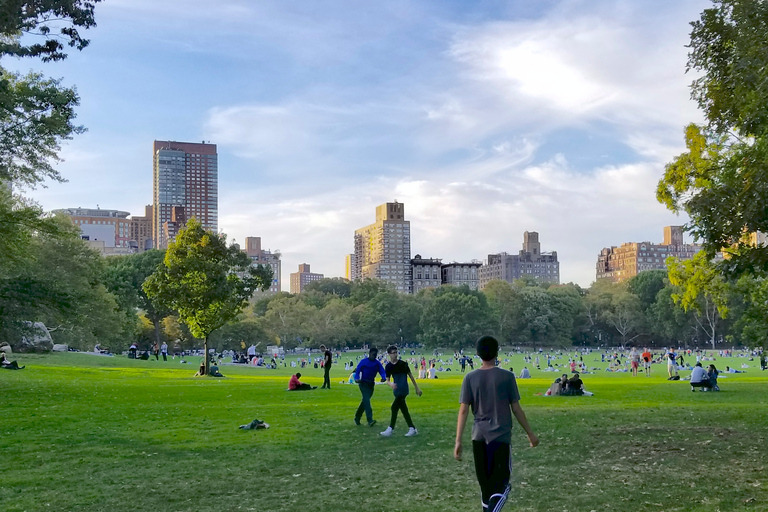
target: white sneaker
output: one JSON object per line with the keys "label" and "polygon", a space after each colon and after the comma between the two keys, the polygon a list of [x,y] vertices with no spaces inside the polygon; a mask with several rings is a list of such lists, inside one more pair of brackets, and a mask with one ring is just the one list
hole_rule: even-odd
{"label": "white sneaker", "polygon": [[386,427],[388,428],[384,431],[380,433],[380,435],[386,437],[390,437],[393,433],[393,429],[390,427]]}
{"label": "white sneaker", "polygon": [[418,434],[418,430],[415,428],[412,427],[408,429],[410,430],[404,435],[407,437],[409,437],[414,436]]}

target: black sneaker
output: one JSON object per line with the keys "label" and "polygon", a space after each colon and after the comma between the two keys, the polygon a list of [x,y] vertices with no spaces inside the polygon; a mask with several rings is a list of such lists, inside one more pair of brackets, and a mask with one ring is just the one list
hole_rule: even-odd
{"label": "black sneaker", "polygon": [[354,418],[354,421],[357,426],[361,425],[361,422],[359,418]]}
{"label": "black sneaker", "polygon": [[369,428],[370,427],[372,427],[376,424],[376,420],[373,420],[368,423]]}

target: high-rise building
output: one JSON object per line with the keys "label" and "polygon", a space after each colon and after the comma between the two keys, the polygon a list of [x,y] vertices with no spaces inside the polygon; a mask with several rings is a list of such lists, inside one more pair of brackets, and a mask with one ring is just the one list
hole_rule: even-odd
{"label": "high-rise building", "polygon": [[354,280],[357,273],[356,265],[355,254],[349,254],[345,256],[345,278],[350,281]]}
{"label": "high-rise building", "polygon": [[662,244],[655,244],[647,241],[639,242],[625,243],[618,247],[603,248],[598,256],[596,268],[596,279],[606,278],[616,282],[625,281],[643,271],[649,270],[666,269],[666,260],[670,255],[682,260],[689,260],[702,249],[699,245],[683,243],[683,226],[666,226],[664,230],[664,236]]}
{"label": "high-rise building", "polygon": [[290,274],[290,293],[294,294],[301,293],[304,289],[306,285],[314,281],[317,281],[324,278],[324,274],[318,274],[310,272],[310,264],[299,264],[298,272]]}
{"label": "high-rise building", "polygon": [[525,276],[531,277],[537,281],[559,284],[559,264],[556,251],[549,253],[542,253],[538,233],[525,231],[524,236],[523,249],[516,255],[512,255],[505,252],[488,255],[488,260],[479,268],[479,288],[483,289],[491,280],[500,280],[512,282]]}
{"label": "high-rise building", "polygon": [[131,240],[130,227],[131,222],[128,218],[129,212],[124,211],[101,209],[97,207],[96,209],[82,208],[71,208],[55,210],[51,213],[68,215],[74,224],[80,228],[83,239],[94,242],[103,242],[103,246],[107,249],[120,248],[129,249]]}
{"label": "high-rise building", "polygon": [[[153,147],[153,230],[152,236],[156,248],[164,249],[187,220],[194,217],[206,228],[215,232],[218,227],[218,170],[217,149],[215,144],[162,141],[155,140]],[[174,220],[174,208],[182,208],[176,210]]]}
{"label": "high-rise building", "polygon": [[269,291],[271,293],[276,293],[281,291],[281,253],[278,251],[262,250],[261,237],[246,237],[245,242],[246,242],[244,251],[250,258],[253,266],[262,265],[271,267],[273,272],[273,279]]}
{"label": "high-rise building", "polygon": [[353,278],[357,280],[376,278],[392,284],[397,291],[403,293],[411,293],[412,279],[410,249],[410,222],[405,220],[403,203],[394,202],[380,205],[376,208],[376,221],[372,224],[355,231],[354,240],[355,251],[354,256],[355,268]]}
{"label": "high-rise building", "polygon": [[152,227],[153,205],[145,205],[145,216],[139,216],[133,215],[130,219],[130,236],[129,245],[140,253],[153,248]]}
{"label": "high-rise building", "polygon": [[483,263],[478,261],[474,261],[467,263],[459,263],[455,262],[442,265],[442,284],[446,285],[461,286],[466,285],[472,290],[477,290],[479,286],[479,277],[478,272]]}
{"label": "high-rise building", "polygon": [[423,289],[440,287],[442,283],[441,266],[441,259],[423,258],[418,254],[411,260],[412,284],[411,288],[414,295]]}

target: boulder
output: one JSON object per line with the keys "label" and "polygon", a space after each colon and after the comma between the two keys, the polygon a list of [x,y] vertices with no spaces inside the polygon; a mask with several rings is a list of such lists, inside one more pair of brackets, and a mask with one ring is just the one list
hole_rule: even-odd
{"label": "boulder", "polygon": [[25,322],[26,334],[22,336],[16,348],[17,352],[47,352],[53,350],[53,341],[47,328],[42,322]]}
{"label": "boulder", "polygon": [[68,345],[64,344],[54,344],[52,350],[52,351],[57,352],[68,352]]}

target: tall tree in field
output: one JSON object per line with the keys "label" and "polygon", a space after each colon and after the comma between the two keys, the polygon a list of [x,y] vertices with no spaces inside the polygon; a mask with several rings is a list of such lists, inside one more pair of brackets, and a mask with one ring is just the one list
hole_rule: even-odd
{"label": "tall tree in field", "polygon": [[208,373],[208,338],[212,332],[235,318],[248,304],[248,300],[257,289],[267,290],[271,284],[272,269],[261,265],[255,268],[251,266],[249,258],[234,244],[227,246],[225,235],[206,230],[194,217],[186,224],[166,251],[164,262],[144,283],[143,288],[149,298],[161,302],[178,313],[179,319],[187,325],[193,335],[204,340],[205,362],[205,372]]}
{"label": "tall tree in field", "polygon": [[421,320],[421,325],[423,332],[422,337],[426,345],[433,347],[445,347],[461,349],[472,345],[489,328],[489,310],[487,304],[483,304],[476,295],[466,294],[453,291],[440,294],[425,307]]}
{"label": "tall tree in field", "polygon": [[151,301],[143,287],[144,281],[157,270],[159,266],[163,264],[165,252],[157,250],[150,250],[142,253],[108,260],[105,272],[105,281],[108,289],[116,295],[122,308],[129,310],[140,308],[152,323],[154,328],[154,340],[160,345],[162,320],[174,312],[166,307],[169,300],[162,298]]}
{"label": "tall tree in field", "polygon": [[700,76],[691,84],[692,95],[707,119],[704,126],[688,125],[685,136],[687,150],[666,166],[665,173],[657,188],[657,198],[673,211],[684,211],[692,218],[687,229],[701,241],[710,259],[723,248],[732,255],[719,266],[728,274],[740,275],[746,272],[768,273],[768,246],[752,244],[749,234],[759,231],[768,233],[768,175],[765,170],[768,162],[768,50],[768,0],[713,0],[713,7],[703,11],[700,19],[692,23],[688,68]]}
{"label": "tall tree in field", "polygon": [[692,259],[682,262],[673,257],[667,258],[667,266],[669,270],[669,281],[681,290],[677,293],[672,295],[673,300],[686,311],[694,311],[696,322],[708,337],[713,349],[715,348],[716,336],[721,320],[728,316],[729,285],[709,260],[705,252],[699,252]]}

